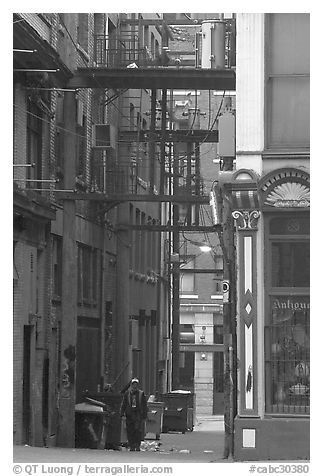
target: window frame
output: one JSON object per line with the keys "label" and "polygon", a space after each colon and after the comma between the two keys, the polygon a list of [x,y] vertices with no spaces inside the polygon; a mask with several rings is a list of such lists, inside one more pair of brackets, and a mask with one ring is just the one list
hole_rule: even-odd
{"label": "window frame", "polygon": [[53,287],[53,301],[59,301],[62,299],[63,275],[63,241],[62,236],[58,235],[52,235],[53,256],[52,265]]}
{"label": "window frame", "polygon": [[[27,132],[26,136],[27,154],[27,164],[35,164],[35,166],[28,169],[28,179],[34,179],[41,180],[42,178],[43,134],[43,114],[41,110],[33,100],[29,99],[27,108],[28,112],[27,117]],[[30,182],[30,188],[41,188],[41,183],[38,183],[37,187],[35,187],[35,182]],[[37,145],[37,149],[35,154],[35,142]]]}
{"label": "window frame", "polygon": [[[293,211],[289,211],[283,215],[283,212],[267,213],[264,215],[265,237],[264,257],[265,267],[265,305],[264,328],[264,345],[265,391],[265,414],[281,415],[286,416],[309,416],[310,412],[310,403],[306,404],[302,404],[290,403],[294,400],[289,396],[289,403],[275,403],[273,395],[272,376],[273,366],[275,362],[272,346],[275,342],[271,340],[271,333],[274,329],[271,306],[272,299],[280,296],[292,299],[297,297],[310,299],[310,287],[273,286],[272,279],[272,244],[275,242],[281,242],[310,241],[310,230],[305,234],[270,234],[270,224],[271,220],[284,216],[285,220],[290,217],[295,219],[299,218],[310,217],[308,212],[301,213]],[[308,329],[310,329],[310,319],[309,317]],[[309,357],[307,363],[310,365]]]}
{"label": "window frame", "polygon": [[[77,274],[77,288],[78,304],[93,307],[97,306],[99,298],[100,275],[99,274],[100,266],[99,255],[100,257],[99,249],[87,245],[83,243],[77,243],[77,261],[78,265]],[[84,293],[84,287],[88,284],[88,294]],[[85,264],[85,258],[87,252],[88,254],[88,265]]]}
{"label": "window frame", "polygon": [[[196,292],[196,282],[194,270],[196,265],[196,256],[194,255],[187,255],[186,258],[187,258],[187,262],[183,263],[181,263],[181,267],[179,269],[179,291],[181,295],[183,295],[188,294],[188,295],[197,293]],[[184,289],[183,284],[183,280],[186,276],[187,279],[189,277],[192,281],[192,289]],[[191,273],[187,272],[181,272],[182,268],[187,269],[192,269],[193,271]],[[193,265],[192,266],[188,268],[187,265],[189,264]]]}
{"label": "window frame", "polygon": [[289,151],[293,153],[308,153],[310,145],[310,137],[308,137],[308,143],[295,143],[297,137],[292,138],[289,142],[284,143],[278,141],[277,143],[273,140],[272,133],[273,111],[273,80],[300,79],[308,78],[310,82],[310,71],[307,72],[301,71],[301,65],[299,71],[292,70],[283,72],[275,71],[270,59],[274,54],[274,46],[271,40],[271,27],[270,23],[275,15],[282,15],[282,13],[270,13],[265,15],[265,43],[264,50],[265,62],[264,66],[265,70],[264,72],[265,94],[264,98],[265,140],[264,155],[275,152],[285,153]]}

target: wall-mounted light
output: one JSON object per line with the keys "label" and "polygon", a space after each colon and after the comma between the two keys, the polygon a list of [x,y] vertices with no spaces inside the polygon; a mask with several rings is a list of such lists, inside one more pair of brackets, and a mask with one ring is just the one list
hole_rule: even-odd
{"label": "wall-mounted light", "polygon": [[202,361],[206,361],[207,359],[207,354],[205,353],[201,353],[200,356],[200,360]]}

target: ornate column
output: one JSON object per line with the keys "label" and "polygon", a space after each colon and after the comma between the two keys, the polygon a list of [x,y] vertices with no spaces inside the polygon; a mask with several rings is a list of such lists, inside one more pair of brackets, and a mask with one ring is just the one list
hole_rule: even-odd
{"label": "ornate column", "polygon": [[235,221],[237,232],[238,266],[237,265],[238,281],[238,305],[237,309],[238,319],[238,336],[239,374],[238,379],[239,391],[239,415],[247,415],[258,414],[257,393],[257,376],[258,372],[257,365],[257,292],[256,269],[256,248],[258,227],[257,226],[260,212],[256,209],[233,210],[232,214]]}
{"label": "ornate column", "polygon": [[236,305],[237,323],[237,384],[238,414],[244,416],[258,415],[258,385],[257,350],[257,268],[256,263],[258,236],[258,220],[260,216],[258,190],[257,186],[258,175],[249,169],[241,169],[237,171],[225,174],[221,178],[226,197],[230,204],[231,213],[234,220],[237,257],[236,267],[237,281],[236,295],[237,299]]}

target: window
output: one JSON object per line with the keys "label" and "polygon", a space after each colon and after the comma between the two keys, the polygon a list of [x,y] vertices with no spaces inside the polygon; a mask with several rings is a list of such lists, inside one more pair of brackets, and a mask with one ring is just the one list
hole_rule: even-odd
{"label": "window", "polygon": [[[129,254],[129,267],[132,271],[133,270],[134,262],[134,238],[135,232],[130,228],[129,232],[130,242],[131,244]],[[132,204],[130,204],[129,207],[129,222],[131,225],[134,224],[134,208]]]}
{"label": "window", "polygon": [[195,342],[195,334],[194,325],[192,324],[180,324],[179,328],[180,336],[180,343],[185,344],[190,344],[188,343],[194,344]]}
{"label": "window", "polygon": [[[139,273],[140,267],[140,263],[141,257],[140,255],[141,249],[140,245],[141,241],[141,230],[137,229],[135,231],[135,235],[134,256],[134,270]],[[136,225],[140,225],[140,210],[136,208],[135,215],[135,223]]]}
{"label": "window", "polygon": [[129,111],[129,121],[130,119],[129,126],[131,131],[134,131],[135,129],[135,108],[133,104],[131,103],[130,102]]}
{"label": "window", "polygon": [[152,58],[154,59],[155,57],[155,38],[153,33],[151,31],[150,45]]}
{"label": "window", "polygon": [[56,126],[55,149],[56,165],[59,172],[63,172],[64,158],[64,109],[63,111],[64,105],[64,99],[62,95],[57,98],[56,111]]}
{"label": "window", "polygon": [[268,240],[267,270],[268,268],[265,340],[266,382],[266,411],[274,413],[309,413],[310,383],[310,300],[309,296],[310,276],[309,221],[308,216],[284,215],[284,218],[278,217],[270,217],[267,222]]}
{"label": "window", "polygon": [[144,25],[144,46],[149,47],[149,29],[148,25]]}
{"label": "window", "polygon": [[[28,168],[29,174],[28,178],[33,179],[41,180],[42,176],[42,113],[40,109],[30,100],[28,103],[27,132],[27,164],[34,164],[34,167]],[[41,188],[41,185],[39,184],[35,187],[36,182],[31,182],[31,188]]]}
{"label": "window", "polygon": [[62,294],[62,238],[59,236],[53,236],[53,290],[54,298],[61,298]]}
{"label": "window", "polygon": [[267,147],[271,149],[284,148],[303,149],[309,147],[310,134],[309,130],[310,118],[310,98],[309,94],[310,82],[310,53],[309,44],[310,40],[309,25],[309,14],[297,13],[284,13],[282,14],[268,14],[266,18],[267,40],[268,50],[266,54],[267,61],[266,70],[267,87],[266,85],[268,127],[267,132]]}
{"label": "window", "polygon": [[[183,293],[193,293],[195,290],[195,284],[194,273],[186,272],[182,273],[180,273],[180,292]],[[189,257],[187,262],[183,264],[181,264],[181,268],[188,269],[192,269],[192,271],[195,267],[195,261],[194,257]]]}
{"label": "window", "polygon": [[84,245],[79,244],[78,249],[78,302],[81,304],[91,305],[96,306],[97,302],[98,294],[99,275],[98,274],[99,269],[98,256],[98,250]]}
{"label": "window", "polygon": [[[158,252],[160,244],[160,233],[156,231],[152,232],[149,233],[152,233],[152,241],[153,245],[151,249],[152,254],[151,257],[152,268],[156,270],[159,261],[159,257]],[[152,225],[156,225],[158,220],[154,219],[152,221]]]}
{"label": "window", "polygon": [[[140,272],[145,275],[147,264],[147,233],[151,233],[145,230],[141,230],[141,234],[140,245],[141,249],[140,252],[141,256],[140,265]],[[141,216],[141,224],[144,225],[146,224],[146,215],[142,211]]]}
{"label": "window", "polygon": [[155,54],[156,58],[158,58],[160,54],[159,48],[159,44],[158,40],[155,40]]}
{"label": "window", "polygon": [[90,16],[86,13],[79,13],[78,16],[77,37],[78,44],[82,47],[83,50],[87,52],[88,50],[88,16]]}
{"label": "window", "polygon": [[85,247],[82,247],[82,291],[83,301],[89,301],[91,297],[91,249],[88,247],[83,246]]}
{"label": "window", "polygon": [[276,287],[305,287],[309,285],[309,257],[310,249],[309,242],[286,242],[288,243],[280,242],[272,242],[272,261],[273,265],[272,274],[272,284]]}
{"label": "window", "polygon": [[214,343],[217,344],[223,344],[223,325],[215,325],[213,326],[214,334]]}
{"label": "window", "polygon": [[83,177],[85,174],[86,150],[86,117],[83,113],[83,103],[80,101],[78,101],[78,119],[76,127],[76,164],[77,174]]}

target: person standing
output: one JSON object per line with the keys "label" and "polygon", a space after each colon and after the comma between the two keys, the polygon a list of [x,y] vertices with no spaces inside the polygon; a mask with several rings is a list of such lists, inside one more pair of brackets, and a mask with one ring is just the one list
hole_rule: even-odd
{"label": "person standing", "polygon": [[140,446],[141,442],[144,438],[144,431],[145,421],[147,418],[147,400],[143,391],[139,389],[139,381],[137,378],[133,378],[131,382],[128,390],[124,393],[121,405],[120,412],[121,417],[125,415],[126,419],[126,426],[128,443],[130,451],[140,451]]}

